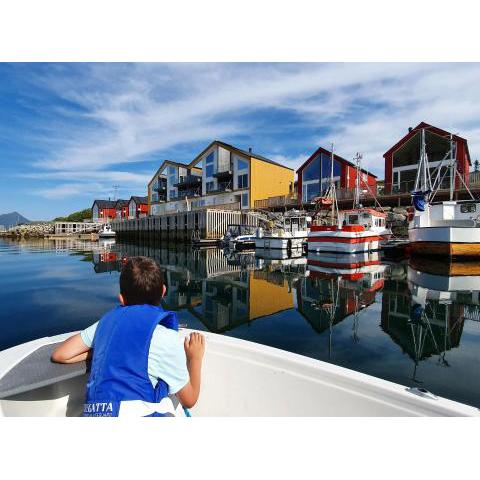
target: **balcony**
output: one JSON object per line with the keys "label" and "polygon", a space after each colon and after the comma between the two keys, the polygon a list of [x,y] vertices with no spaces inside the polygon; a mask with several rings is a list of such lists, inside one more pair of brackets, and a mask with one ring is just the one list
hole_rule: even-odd
{"label": "balcony", "polygon": [[220,193],[225,192],[231,192],[233,189],[233,182],[232,180],[230,181],[218,182],[217,187],[218,188],[212,189],[207,191],[206,194]]}
{"label": "balcony", "polygon": [[201,196],[201,185],[197,188],[191,188],[187,190],[183,190],[183,191],[178,193],[176,196],[172,197],[171,195],[170,200],[170,201],[174,201],[185,200],[186,197],[190,198],[199,197]]}
{"label": "balcony", "polygon": [[233,180],[233,168],[234,167],[230,166],[230,169],[226,170],[218,171],[213,174],[213,177],[218,178],[216,179],[220,182],[228,182]]}
{"label": "balcony", "polygon": [[201,185],[202,181],[202,176],[188,175],[184,177],[181,177],[179,182],[173,185],[179,190],[192,189],[192,187],[197,187]]}

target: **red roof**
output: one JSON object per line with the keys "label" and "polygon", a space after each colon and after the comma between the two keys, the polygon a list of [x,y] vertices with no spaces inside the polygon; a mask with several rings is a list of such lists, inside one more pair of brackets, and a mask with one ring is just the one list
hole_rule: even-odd
{"label": "red roof", "polygon": [[[297,173],[304,169],[306,165],[312,161],[319,153],[323,153],[330,156],[332,152],[322,147],[319,147],[296,171]],[[353,163],[334,153],[334,159],[345,163],[355,168],[356,167]],[[362,168],[361,171],[373,177],[377,178],[378,177],[374,174]]]}
{"label": "red roof", "polygon": [[[403,137],[383,155],[385,157],[392,152],[397,149],[415,135],[418,131],[422,129],[426,129],[429,131],[442,137],[450,137],[451,133],[437,127],[431,125],[424,122],[421,122],[414,128],[410,131]],[[469,163],[471,163],[467,140],[457,135],[453,134],[452,136],[455,141],[460,141],[465,143],[466,151]]]}

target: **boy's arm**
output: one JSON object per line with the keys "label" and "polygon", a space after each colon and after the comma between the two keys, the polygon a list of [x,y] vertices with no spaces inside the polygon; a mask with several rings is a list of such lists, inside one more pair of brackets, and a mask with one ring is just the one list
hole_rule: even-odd
{"label": "boy's arm", "polygon": [[197,332],[193,332],[185,340],[184,346],[187,359],[187,367],[189,372],[190,380],[176,395],[182,405],[187,408],[193,407],[196,403],[199,397],[201,381],[201,369],[205,346],[205,341],[204,336]]}
{"label": "boy's arm", "polygon": [[53,362],[60,363],[77,363],[86,360],[90,355],[91,348],[84,343],[80,334],[76,334],[64,341],[56,348],[52,354],[51,359]]}

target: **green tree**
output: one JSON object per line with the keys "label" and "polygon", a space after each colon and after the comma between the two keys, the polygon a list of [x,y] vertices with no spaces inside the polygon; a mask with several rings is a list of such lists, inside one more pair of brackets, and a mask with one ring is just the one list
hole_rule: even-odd
{"label": "green tree", "polygon": [[83,210],[75,212],[71,214],[66,217],[58,217],[54,219],[54,221],[81,222],[86,219],[90,219],[91,217],[91,210],[92,209],[88,208]]}

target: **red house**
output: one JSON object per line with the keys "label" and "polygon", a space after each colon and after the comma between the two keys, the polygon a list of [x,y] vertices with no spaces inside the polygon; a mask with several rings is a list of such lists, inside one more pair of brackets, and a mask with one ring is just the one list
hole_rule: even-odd
{"label": "red house", "polygon": [[[330,184],[331,170],[331,152],[326,149],[320,147],[297,169],[298,180],[297,184],[298,196],[302,203],[308,203],[312,202],[314,198],[324,193]],[[341,189],[352,190],[355,188],[356,176],[356,166],[351,162],[335,154],[334,155],[334,179],[337,188]],[[377,176],[362,168],[361,173],[360,185],[362,189],[367,189],[373,193],[376,193]]]}
{"label": "red house", "polygon": [[95,222],[101,222],[105,223],[112,220],[116,219],[116,202],[108,200],[94,200],[92,207],[92,220]]}
{"label": "red house", "polygon": [[128,214],[129,200],[126,200],[120,199],[116,201],[116,207],[115,205],[116,213],[116,218],[119,219],[123,220],[128,218]]}
{"label": "red house", "polygon": [[139,218],[144,217],[148,215],[148,196],[143,197],[135,196],[131,196],[128,206],[128,218]]}
{"label": "red house", "polygon": [[[413,128],[409,128],[408,133],[395,144],[383,155],[385,160],[385,193],[409,193],[414,189],[421,149],[422,130],[425,130],[425,144],[431,172],[439,166],[442,160],[450,158],[451,140],[453,141],[457,167],[465,183],[469,186],[469,172],[471,163],[467,140],[451,133],[423,122]],[[447,171],[442,182],[442,188],[449,188],[449,172]],[[447,161],[441,167],[440,178],[447,167]],[[461,182],[457,177],[456,188],[461,187]]]}

